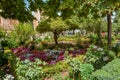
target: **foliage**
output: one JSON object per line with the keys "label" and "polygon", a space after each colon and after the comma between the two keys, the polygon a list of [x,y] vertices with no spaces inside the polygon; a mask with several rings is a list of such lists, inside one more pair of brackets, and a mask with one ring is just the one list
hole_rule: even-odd
{"label": "foliage", "polygon": [[0,28],[0,38],[4,37],[5,35],[4,29],[2,28]]}
{"label": "foliage", "polygon": [[56,74],[58,75],[54,75],[54,80],[63,80],[63,79],[60,74]]}
{"label": "foliage", "polygon": [[118,33],[116,36],[116,39],[120,39],[120,35]]}
{"label": "foliage", "polygon": [[[45,32],[46,31],[47,32],[47,31],[51,31],[54,32],[56,29],[57,31],[62,31],[68,29],[66,28],[68,26],[66,25],[65,21],[62,20],[60,17],[54,19],[52,17],[50,20],[49,19],[43,20],[40,22],[40,24],[38,25],[37,29],[41,33],[41,32]],[[44,30],[46,30],[44,31]]]}
{"label": "foliage", "polygon": [[4,49],[2,45],[0,43],[0,79],[2,79],[5,73],[4,70],[5,67],[4,66],[8,64],[8,61],[7,56],[4,52]]}
{"label": "foliage", "polygon": [[19,46],[20,45],[24,45],[26,43],[28,43],[26,42],[30,40],[30,36],[31,38],[34,33],[32,26],[29,24],[20,23],[18,26],[16,26],[14,31],[10,32],[7,38],[7,41],[8,45],[10,48]]}
{"label": "foliage", "polygon": [[97,35],[93,33],[93,34],[88,35],[88,36],[91,40],[91,43],[96,44],[96,43],[98,40],[98,36]]}
{"label": "foliage", "polygon": [[1,43],[0,44],[0,53],[4,53],[4,49]]}
{"label": "foliage", "polygon": [[1,67],[0,69],[0,79],[2,79],[5,73],[3,69]]}
{"label": "foliage", "polygon": [[110,61],[114,59],[115,57],[116,59],[115,53],[111,51],[109,51],[100,47],[96,46],[93,44],[92,45],[91,44],[87,50],[85,58],[85,62],[92,63],[96,69],[100,68]]}
{"label": "foliage", "polygon": [[[35,66],[40,67],[42,67],[41,72],[43,72],[43,74],[39,75],[43,77],[41,78],[48,78],[60,72],[61,71],[66,70],[68,66],[67,65],[64,61],[60,61],[56,63],[55,60],[48,61],[47,63],[43,61],[47,59],[49,60],[51,59],[45,56],[43,56],[45,55],[41,53],[43,52],[39,53],[38,51],[32,51],[30,52],[29,50],[26,50],[26,48],[18,48],[20,49],[16,49],[13,51],[17,53],[12,54],[11,57],[10,59],[9,57],[9,61],[12,67],[11,67],[14,72],[14,76],[18,77],[17,73],[16,75],[17,72],[15,70],[18,68],[23,70],[19,70],[22,71],[24,71],[24,69],[28,69],[28,67],[29,67],[33,69],[33,67],[36,71],[36,67]],[[40,64],[37,66],[38,65],[34,63],[36,63],[36,59],[40,59],[38,60],[41,61],[41,59],[43,64]],[[32,54],[31,55],[27,53],[26,52],[26,51],[30,53],[33,52],[32,53],[35,54],[31,57],[28,57],[32,55]],[[27,72],[26,70],[23,74],[23,77],[26,77],[24,76],[25,72],[26,74],[30,71]],[[26,63],[24,62],[27,60],[29,60],[29,63]],[[49,54],[54,54],[52,50],[51,53],[48,53]],[[16,59],[17,58],[20,60],[16,61]],[[22,73],[22,72],[18,74],[21,75],[22,75]],[[54,55],[50,56],[52,57],[53,56],[54,58]],[[15,65],[18,64],[18,67]],[[30,67],[30,65],[29,64],[33,65]],[[24,55],[23,57],[20,56]],[[56,51],[55,49],[54,53]],[[20,57],[15,57],[18,56]],[[47,55],[47,51],[46,53]],[[25,56],[25,59],[24,57]],[[21,67],[22,66],[24,67]]]}
{"label": "foliage", "polygon": [[83,63],[79,60],[75,58],[71,59],[70,58],[67,62],[70,67],[70,75],[73,79],[77,80],[81,79],[79,80],[89,80],[87,79],[91,80],[91,77],[90,76],[94,69],[92,65],[87,63]]}
{"label": "foliage", "polygon": [[15,27],[15,33],[17,34],[17,38],[18,38],[20,44],[24,44],[26,40],[27,42],[28,38],[29,40],[30,38],[33,34],[34,32],[32,26],[30,24],[26,24],[20,23],[19,25]]}
{"label": "foliage", "polygon": [[115,14],[115,18],[113,20],[113,31],[115,31],[115,35],[118,35],[118,33],[120,30],[120,25],[119,27],[120,23],[120,11],[116,11]]}
{"label": "foliage", "polygon": [[114,49],[112,50],[118,54],[119,51],[120,53],[120,42],[119,42],[115,44],[114,44],[112,49]]}
{"label": "foliage", "polygon": [[78,29],[80,24],[80,20],[79,17],[75,16],[72,16],[66,20],[66,22],[69,26],[69,29],[72,30]]}
{"label": "foliage", "polygon": [[1,67],[7,64],[8,62],[8,60],[5,54],[4,53],[4,49],[2,45],[0,43],[0,67]]}
{"label": "foliage", "polygon": [[7,44],[6,43],[6,34],[3,28],[0,28],[0,43],[3,45]]}
{"label": "foliage", "polygon": [[48,78],[55,75],[60,73],[61,72],[65,70],[67,70],[68,66],[65,62],[66,61],[61,61],[59,62],[54,65],[52,65],[44,66],[42,70],[44,72],[43,76],[47,78]]}
{"label": "foliage", "polygon": [[83,48],[81,44],[82,43],[82,39],[80,35],[77,35],[76,43],[77,47],[82,48]]}
{"label": "foliage", "polygon": [[107,64],[108,65],[103,66],[102,69],[96,71],[92,73],[93,79],[94,80],[119,80],[120,79],[119,74],[120,76],[120,60],[119,62],[120,59],[118,58],[116,59],[115,59]]}
{"label": "foliage", "polygon": [[42,68],[40,65],[44,65],[46,64],[38,59],[35,60],[35,62],[31,62],[27,59],[24,61],[19,61],[21,60],[17,58],[17,62],[15,72],[16,70],[17,79],[20,80],[18,79],[25,80],[38,80],[42,78],[42,73],[43,75]]}
{"label": "foliage", "polygon": [[32,21],[34,18],[30,10],[28,8],[27,10],[26,4],[24,0],[19,0],[21,1],[18,0],[14,2],[14,0],[10,0],[6,2],[5,0],[1,0],[0,3],[0,8],[1,12],[0,10],[0,15],[5,18],[16,19],[20,21],[25,22]]}
{"label": "foliage", "polygon": [[98,70],[96,71],[92,74],[93,78],[93,80],[115,80],[113,79],[111,74],[103,70]]}
{"label": "foliage", "polygon": [[[49,65],[53,65],[62,60],[64,60],[65,54],[65,50],[64,49],[60,50],[54,50],[56,49],[53,50],[47,49],[43,51],[33,50],[28,49],[30,48],[21,47],[17,47],[19,48],[14,48],[12,49],[13,53],[16,57],[18,57],[22,60],[28,59],[33,62],[34,62],[36,58],[38,58],[43,61],[46,61]],[[83,49],[79,50],[76,50],[70,51],[67,53],[73,57],[76,57],[77,55],[84,54],[86,51]]]}
{"label": "foliage", "polygon": [[0,67],[4,66],[4,65],[8,64],[8,61],[7,57],[4,53],[0,53]]}
{"label": "foliage", "polygon": [[40,38],[35,38],[34,42],[37,44],[38,44],[43,40]]}
{"label": "foliage", "polygon": [[7,37],[7,46],[11,48],[18,47],[19,45],[19,40],[17,39],[17,35],[15,31],[12,31],[12,33],[11,31]]}
{"label": "foliage", "polygon": [[59,36],[59,34],[63,31],[65,31],[68,27],[66,23],[64,22],[66,21],[64,21],[59,17],[55,18],[54,20],[54,18],[48,19],[41,21],[37,28],[37,31],[41,32],[39,33],[44,32],[51,31],[54,35],[54,39],[56,44],[58,44],[57,40]]}

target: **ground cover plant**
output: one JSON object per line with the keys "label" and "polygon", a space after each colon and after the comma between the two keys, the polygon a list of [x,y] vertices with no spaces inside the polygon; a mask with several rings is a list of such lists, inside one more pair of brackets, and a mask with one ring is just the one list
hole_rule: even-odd
{"label": "ground cover plant", "polygon": [[[58,50],[53,50],[47,49],[42,51],[36,50],[32,50],[31,52],[29,48],[21,47],[17,47],[19,48],[14,48],[12,49],[13,53],[16,57],[18,57],[22,60],[29,59],[29,60],[34,62],[36,58],[38,58],[43,61],[45,61],[49,64],[54,64],[59,61],[63,60],[65,56],[65,51],[68,51],[64,49]],[[86,53],[86,50],[82,49],[78,49],[80,50],[69,50],[68,53],[70,55],[73,57],[77,56],[78,55],[82,55]]]}
{"label": "ground cover plant", "polygon": [[93,73],[92,75],[94,79],[92,80],[96,79],[94,80],[119,80],[120,78],[119,74],[120,76],[120,63],[119,65],[120,61],[119,62],[120,59],[118,58],[110,62],[106,65],[101,68],[103,69],[100,69],[94,72]]}

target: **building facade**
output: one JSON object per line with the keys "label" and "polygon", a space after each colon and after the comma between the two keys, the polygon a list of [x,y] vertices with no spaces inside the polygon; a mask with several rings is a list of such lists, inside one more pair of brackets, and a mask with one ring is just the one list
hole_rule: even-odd
{"label": "building facade", "polygon": [[1,26],[4,30],[9,31],[10,30],[14,30],[14,26],[19,24],[19,21],[17,20],[10,19],[6,19],[2,17],[0,17],[0,28]]}
{"label": "building facade", "polygon": [[[9,31],[14,30],[14,27],[19,24],[19,21],[17,20],[10,19],[6,19],[0,16],[0,27],[2,27],[5,31]],[[33,13],[35,18],[37,19],[33,20],[33,24],[35,30],[38,25],[40,21],[41,17],[40,11],[38,9],[37,11]]]}

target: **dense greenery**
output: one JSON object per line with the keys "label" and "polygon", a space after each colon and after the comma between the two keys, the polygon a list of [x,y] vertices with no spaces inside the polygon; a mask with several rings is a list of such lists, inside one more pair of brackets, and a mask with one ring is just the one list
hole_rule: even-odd
{"label": "dense greenery", "polygon": [[119,74],[120,76],[120,60],[119,62],[120,59],[118,58],[114,60],[106,65],[107,66],[101,67],[103,68],[94,72],[93,73],[92,75],[95,80],[119,80],[120,78]]}
{"label": "dense greenery", "polygon": [[[10,0],[8,1],[2,0],[0,2],[0,16],[5,18],[16,19],[22,22],[15,26],[13,31],[6,31],[0,28],[0,78],[4,80],[14,80],[12,79],[19,80],[41,80],[45,79],[60,80],[119,80],[120,70],[120,64],[119,60],[120,54],[120,46],[119,42],[120,38],[119,33],[120,29],[119,21],[120,23],[120,0],[16,0],[18,1]],[[35,20],[34,15],[34,11],[40,11],[40,20],[35,32],[31,21]],[[23,23],[27,21],[29,23]],[[56,46],[53,42],[55,42]],[[59,40],[59,45],[58,43]]]}
{"label": "dense greenery", "polygon": [[16,47],[22,45],[23,45],[27,44],[25,45],[29,44],[31,38],[34,34],[34,31],[31,25],[30,24],[26,24],[20,23],[19,25],[15,27],[15,30],[9,33],[7,37],[6,35],[7,41],[6,41],[8,45],[8,46],[12,48],[12,47]]}
{"label": "dense greenery", "polygon": [[41,22],[37,28],[38,31],[40,32],[44,32],[51,31],[54,35],[54,40],[56,44],[58,44],[57,39],[58,41],[59,34],[63,32],[61,31],[65,31],[68,27],[68,26],[62,19],[58,17],[59,18],[53,19],[48,20],[48,19],[44,21]]}
{"label": "dense greenery", "polygon": [[19,0],[21,1],[17,0],[18,1],[10,0],[8,1],[2,0],[0,2],[0,16],[4,17],[5,18],[16,19],[21,21],[24,22],[32,21],[34,18],[30,10],[26,8],[28,7],[25,6],[27,6],[24,1],[25,0]]}

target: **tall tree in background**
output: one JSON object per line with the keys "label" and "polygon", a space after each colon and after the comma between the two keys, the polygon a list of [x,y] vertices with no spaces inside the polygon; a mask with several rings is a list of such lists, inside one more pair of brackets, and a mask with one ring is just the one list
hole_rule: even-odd
{"label": "tall tree in background", "polygon": [[111,0],[85,0],[87,1],[82,0],[85,2],[82,3],[82,7],[80,11],[80,13],[84,13],[85,14],[89,16],[87,17],[93,17],[94,18],[99,17],[97,18],[101,17],[105,17],[107,14],[107,22],[108,26],[107,24],[108,30],[108,47],[110,50],[111,46],[111,37],[112,27],[111,16],[113,12],[119,10],[120,8],[120,0],[113,0],[115,1]]}
{"label": "tall tree in background", "polygon": [[34,18],[30,10],[26,7],[28,5],[24,3],[26,2],[23,0],[6,0],[8,1],[4,0],[0,0],[0,16],[4,17],[5,18],[16,19],[22,22],[25,22],[32,21]]}

